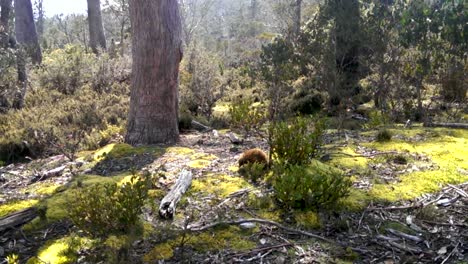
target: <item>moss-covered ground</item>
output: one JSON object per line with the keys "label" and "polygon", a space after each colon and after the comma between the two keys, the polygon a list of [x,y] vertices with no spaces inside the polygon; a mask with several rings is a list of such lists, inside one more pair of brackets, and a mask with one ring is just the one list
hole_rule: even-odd
{"label": "moss-covered ground", "polygon": [[[84,165],[65,186],[51,182],[37,183],[18,189],[21,194],[34,195],[34,199],[13,200],[0,204],[0,217],[33,206],[41,208],[41,215],[22,228],[28,234],[32,234],[55,223],[69,219],[68,209],[74,202],[74,193],[78,188],[107,183],[124,184],[135,174],[147,171],[155,177],[142,221],[146,231],[136,237],[122,239],[121,235],[113,235],[100,242],[118,251],[136,241],[154,237],[165,224],[148,215],[157,214],[157,203],[165,194],[181,169],[189,169],[195,174],[191,187],[178,206],[176,220],[180,230],[173,235],[161,239],[147,247],[140,260],[146,263],[153,263],[159,260],[178,259],[181,247],[200,254],[225,251],[236,252],[246,252],[260,246],[258,238],[265,231],[258,228],[244,230],[237,226],[223,226],[198,233],[182,232],[180,228],[186,221],[197,222],[195,218],[211,217],[211,221],[256,217],[278,222],[303,230],[318,230],[330,224],[322,213],[309,210],[286,210],[278,206],[273,196],[267,193],[264,183],[252,183],[238,173],[236,154],[220,151],[208,151],[193,144],[183,144],[173,147],[135,147],[125,144],[110,144],[100,149],[80,153],[79,160],[84,161]],[[372,202],[394,203],[411,200],[428,193],[436,192],[447,185],[468,182],[468,132],[464,130],[417,128],[391,128],[392,140],[383,143],[373,140],[377,131],[363,132],[360,137],[347,142],[336,142],[339,147],[334,148],[332,157],[328,164],[337,167],[352,178],[354,185],[348,197],[341,201],[339,210],[360,212]],[[53,239],[42,245],[27,263],[73,263],[77,259],[76,250],[86,248],[92,248],[96,246],[92,239],[79,235],[70,235]],[[151,156],[152,160],[134,168],[117,171],[111,175],[85,174],[81,170],[92,169],[105,161],[123,160],[140,156]],[[355,254],[350,248],[342,254],[344,260],[336,260],[341,263]],[[389,221],[382,228],[401,229],[397,223]],[[390,168],[394,171],[385,178],[381,178],[382,170]],[[153,168],[165,164],[165,172],[156,172]],[[241,190],[248,190],[244,196],[230,196]],[[345,222],[337,222],[336,229],[347,228]],[[394,161],[396,156],[402,156],[403,162],[397,165]],[[216,111],[225,112],[223,105]],[[317,241],[308,240],[311,246]],[[192,213],[192,219],[188,220],[187,216]],[[246,211],[235,211],[242,207]]]}

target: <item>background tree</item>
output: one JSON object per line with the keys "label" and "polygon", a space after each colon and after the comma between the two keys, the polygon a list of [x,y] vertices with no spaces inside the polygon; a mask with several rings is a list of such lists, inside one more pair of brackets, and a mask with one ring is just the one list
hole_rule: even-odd
{"label": "background tree", "polygon": [[130,27],[129,5],[128,0],[118,0],[112,1],[106,0],[103,11],[103,18],[106,32],[108,36],[115,36],[115,41],[120,40],[115,44],[120,47],[119,52],[121,56],[124,55],[126,44],[127,35],[129,35]]}
{"label": "background tree", "polygon": [[40,64],[42,60],[42,54],[40,46],[38,40],[36,29],[34,22],[33,14],[32,5],[30,0],[15,0],[15,27],[16,39],[18,43],[24,47],[34,63]]}
{"label": "background tree", "polygon": [[97,54],[98,52],[98,48],[106,49],[106,41],[102,21],[101,11],[100,0],[87,0],[88,6],[88,20],[89,24],[90,46],[93,52]]}
{"label": "background tree", "polygon": [[136,144],[174,143],[178,138],[178,84],[179,64],[182,57],[181,24],[179,14],[178,4],[176,0],[163,0],[159,1],[143,0],[130,0],[130,14],[132,29],[133,61],[132,72],[130,109],[127,128],[126,143]]}
{"label": "background tree", "polygon": [[9,31],[10,29],[9,24],[12,0],[0,0],[0,9],[1,7],[0,14],[0,47],[6,48],[8,46],[9,38]]}

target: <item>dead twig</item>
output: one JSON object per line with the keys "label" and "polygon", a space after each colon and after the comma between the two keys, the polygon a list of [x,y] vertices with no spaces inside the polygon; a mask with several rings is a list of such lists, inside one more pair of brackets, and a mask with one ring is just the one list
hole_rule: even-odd
{"label": "dead twig", "polygon": [[422,240],[425,240],[420,237],[407,234],[400,231],[389,228],[385,229],[390,233],[397,236],[410,240],[411,240],[418,243],[424,241]]}
{"label": "dead twig", "polygon": [[451,252],[441,263],[442,264],[446,263],[450,258],[456,250],[457,250],[460,243],[458,242],[456,246],[455,247]]}
{"label": "dead twig", "polygon": [[257,223],[271,225],[287,231],[293,233],[302,235],[321,240],[332,244],[336,244],[336,242],[334,241],[318,235],[308,232],[287,227],[276,222],[262,219],[253,218],[251,219],[247,219],[234,221],[218,222],[211,224],[203,226],[198,227],[196,226],[188,226],[189,230],[194,231],[203,231],[222,225],[239,225],[245,223]]}
{"label": "dead twig", "polygon": [[433,222],[435,221],[421,220],[425,223],[431,224],[434,225],[451,226],[463,227],[468,228],[468,225],[467,224],[463,224],[453,223],[454,224],[449,223]]}
{"label": "dead twig", "polygon": [[296,245],[292,243],[284,243],[282,244],[276,245],[264,247],[258,248],[253,249],[247,252],[242,253],[234,255],[233,257],[237,257],[237,258],[245,256],[251,254],[256,254],[261,252],[268,251],[284,247],[290,247]]}
{"label": "dead twig", "polygon": [[466,192],[459,188],[451,184],[448,184],[448,186],[455,190],[457,193],[466,198],[468,198],[468,194]]}

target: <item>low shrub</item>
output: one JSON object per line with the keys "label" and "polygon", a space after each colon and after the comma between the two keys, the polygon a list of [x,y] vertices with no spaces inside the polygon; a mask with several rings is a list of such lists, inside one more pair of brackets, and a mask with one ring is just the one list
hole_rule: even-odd
{"label": "low shrub", "polygon": [[267,166],[267,164],[254,162],[255,163],[249,163],[244,165],[239,169],[239,173],[250,180],[255,183],[259,180],[263,178],[266,172]]}
{"label": "low shrub", "polygon": [[254,130],[258,130],[263,124],[266,120],[266,112],[261,104],[254,104],[252,100],[246,99],[240,99],[232,103],[229,108],[229,114],[231,118],[231,127],[234,129],[242,129],[246,135],[247,134]]}
{"label": "low shrub", "polygon": [[390,118],[387,114],[383,113],[380,111],[374,110],[376,111],[371,111],[369,114],[369,120],[367,124],[367,127],[370,128],[376,128],[381,127],[385,125],[390,123]]}
{"label": "low shrub", "polygon": [[187,112],[181,112],[178,123],[179,125],[179,130],[188,130],[192,128],[191,121],[192,123],[193,118],[191,114]]}
{"label": "low shrub", "polygon": [[325,121],[321,118],[312,118],[297,117],[288,122],[279,122],[273,123],[270,127],[270,150],[275,158],[291,164],[295,164],[299,165],[306,164],[313,158],[317,156],[321,143],[322,137],[325,131]]}
{"label": "low shrub", "polygon": [[393,136],[391,131],[387,129],[382,129],[378,131],[376,137],[376,141],[381,142],[386,142],[391,141],[392,137]]}
{"label": "low shrub", "polygon": [[69,215],[74,224],[79,228],[92,236],[99,237],[105,237],[112,233],[123,233],[136,225],[143,206],[144,202],[148,195],[148,189],[152,180],[148,177],[139,177],[135,175],[127,182],[120,185],[116,183],[101,184],[97,184],[75,191],[73,199],[69,201],[70,205],[70,210]]}
{"label": "low shrub", "polygon": [[348,195],[351,184],[351,180],[339,170],[314,160],[311,164],[306,166],[302,165],[290,164],[286,162],[277,163],[273,166],[274,178],[273,185],[277,200],[283,205],[290,208],[329,208],[335,206],[338,200]]}

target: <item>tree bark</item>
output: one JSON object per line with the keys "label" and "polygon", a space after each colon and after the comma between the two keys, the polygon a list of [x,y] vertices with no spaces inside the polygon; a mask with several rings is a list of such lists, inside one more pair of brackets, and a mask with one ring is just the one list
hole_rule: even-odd
{"label": "tree bark", "polygon": [[31,58],[34,64],[41,64],[42,60],[42,55],[34,22],[33,15],[32,5],[30,0],[15,0],[15,24],[16,38],[19,45],[24,47]]}
{"label": "tree bark", "polygon": [[36,8],[37,6],[37,12],[38,14],[36,27],[37,27],[38,38],[41,40],[44,32],[44,13],[43,4],[43,0],[38,0],[37,3]]}
{"label": "tree bark", "polygon": [[90,42],[90,46],[93,52],[96,54],[98,53],[98,48],[106,49],[106,41],[102,21],[100,2],[100,0],[87,0],[88,8],[88,20],[89,24]]}
{"label": "tree bark", "polygon": [[132,39],[133,47],[132,54],[133,58],[130,108],[127,129],[126,142],[133,144],[175,143],[178,138],[178,82],[179,64],[182,57],[181,38],[181,25],[177,0],[130,0],[130,15],[133,34]]}
{"label": "tree bark", "polygon": [[0,47],[6,48],[8,47],[9,39],[9,21],[11,9],[11,6],[12,0],[0,0],[0,6],[1,10],[0,15]]}
{"label": "tree bark", "polygon": [[299,36],[300,32],[301,21],[302,11],[302,0],[296,0],[295,3],[295,8],[294,12],[295,12],[293,24],[293,33],[295,38],[297,38]]}

